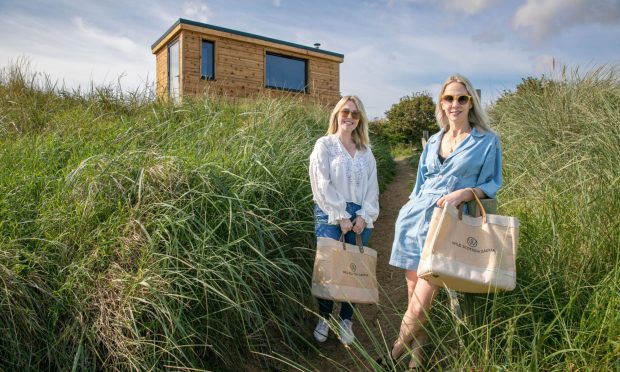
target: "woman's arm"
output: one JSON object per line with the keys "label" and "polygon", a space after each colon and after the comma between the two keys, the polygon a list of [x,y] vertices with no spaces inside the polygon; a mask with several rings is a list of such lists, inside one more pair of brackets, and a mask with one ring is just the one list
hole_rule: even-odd
{"label": "woman's arm", "polygon": [[412,195],[417,195],[425,181],[425,175],[427,170],[426,165],[426,158],[428,155],[428,148],[431,147],[427,144],[424,148],[419,160],[417,171],[416,181]]}
{"label": "woman's arm", "polygon": [[437,201],[437,205],[442,208],[445,206],[445,202],[458,207],[461,203],[471,201],[474,197],[471,191],[473,189],[477,196],[482,199],[486,197],[484,193],[478,188],[466,188],[464,189],[456,190],[442,197]]}
{"label": "woman's arm", "polygon": [[[354,224],[354,231],[359,230],[360,233],[364,227],[373,228],[373,223],[378,218],[379,212],[379,190],[377,172],[376,161],[371,151],[369,157],[368,168],[367,187],[364,193],[364,199],[361,205],[361,209],[356,212],[357,217]],[[358,224],[358,217],[364,222],[364,226],[360,228]]]}
{"label": "woman's arm", "polygon": [[494,135],[494,140],[489,152],[488,152],[480,172],[476,185],[486,196],[484,197],[494,198],[502,184],[502,155],[498,137]]}

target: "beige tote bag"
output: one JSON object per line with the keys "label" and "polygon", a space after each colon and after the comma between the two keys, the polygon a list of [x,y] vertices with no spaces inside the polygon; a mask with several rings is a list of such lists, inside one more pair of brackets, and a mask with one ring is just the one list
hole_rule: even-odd
{"label": "beige tote bag", "polygon": [[478,217],[463,215],[463,209],[448,204],[443,208],[435,208],[430,222],[428,235],[422,252],[421,259],[417,275],[433,284],[466,293],[488,293],[513,290],[516,285],[516,266],[515,262],[518,243],[519,223],[518,218],[490,214],[486,214],[481,202],[474,193],[476,201],[482,215]]}
{"label": "beige tote bag", "polygon": [[360,236],[356,235],[357,246],[344,242],[344,236],[341,236],[340,241],[331,238],[323,237],[317,237],[317,247],[312,280],[312,293],[315,297],[342,302],[359,303],[378,303],[378,287],[376,277],[376,266],[377,254],[375,250],[362,245]]}

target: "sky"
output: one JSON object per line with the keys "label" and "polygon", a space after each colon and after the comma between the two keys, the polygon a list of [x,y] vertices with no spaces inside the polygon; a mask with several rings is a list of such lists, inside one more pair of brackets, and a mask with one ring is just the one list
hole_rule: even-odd
{"label": "sky", "polygon": [[54,81],[69,88],[116,84],[127,90],[140,90],[153,86],[155,78],[155,59],[150,47],[169,27],[182,18],[308,46],[319,42],[322,49],[342,54],[345,60],[340,66],[341,94],[357,94],[364,103],[370,118],[384,117],[386,111],[403,97],[419,92],[427,92],[435,97],[446,78],[453,73],[461,73],[470,79],[476,88],[482,89],[482,103],[489,105],[506,90],[513,90],[524,77],[558,76],[562,68],[584,71],[604,65],[620,66],[620,0],[287,0],[123,0],[96,1],[92,0],[0,0],[0,70],[14,65],[19,61],[27,61],[32,71],[47,75]]}

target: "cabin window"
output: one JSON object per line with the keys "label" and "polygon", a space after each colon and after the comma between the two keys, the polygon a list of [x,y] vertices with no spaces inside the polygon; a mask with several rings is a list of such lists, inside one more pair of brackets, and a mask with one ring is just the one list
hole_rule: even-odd
{"label": "cabin window", "polygon": [[201,79],[206,80],[214,80],[215,76],[215,71],[214,64],[215,66],[214,49],[214,43],[210,41],[202,40],[201,57]]}
{"label": "cabin window", "polygon": [[300,92],[306,92],[307,80],[307,60],[271,53],[267,53],[265,61],[266,69],[266,80],[265,85],[269,88],[279,89]]}

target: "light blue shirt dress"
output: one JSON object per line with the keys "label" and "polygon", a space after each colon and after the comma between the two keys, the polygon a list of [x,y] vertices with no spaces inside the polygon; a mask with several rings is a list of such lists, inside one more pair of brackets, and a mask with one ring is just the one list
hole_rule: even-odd
{"label": "light blue shirt dress", "polygon": [[501,168],[502,156],[498,138],[494,132],[482,132],[473,127],[470,133],[448,157],[441,164],[438,154],[444,129],[430,137],[419,160],[416,183],[408,202],[401,208],[395,227],[395,234],[390,261],[391,265],[405,269],[417,271],[423,246],[426,239],[433,211],[439,198],[458,189],[478,187],[490,198],[495,198],[496,194],[502,183]]}

